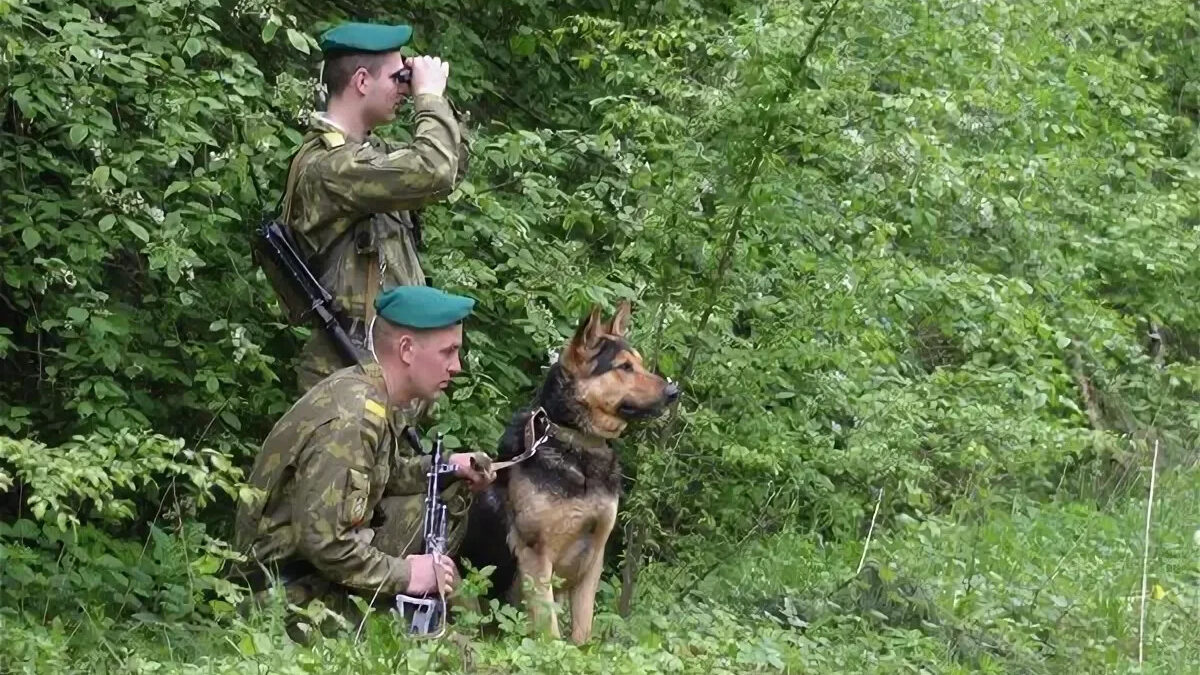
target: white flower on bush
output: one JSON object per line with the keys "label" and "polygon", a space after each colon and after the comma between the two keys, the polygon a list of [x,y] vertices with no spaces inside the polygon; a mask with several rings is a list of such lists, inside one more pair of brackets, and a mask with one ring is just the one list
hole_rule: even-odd
{"label": "white flower on bush", "polygon": [[1003,49],[1005,43],[1005,39],[1004,35],[996,31],[992,31],[989,35],[989,49],[994,53],[999,54]]}
{"label": "white flower on bush", "polygon": [[958,118],[957,126],[968,131],[975,132],[982,130],[989,126],[983,119],[978,116],[969,114],[963,114]]}
{"label": "white flower on bush", "polygon": [[231,343],[234,347],[234,352],[233,356],[235,363],[240,363],[244,358],[248,352],[252,350],[255,346],[246,336],[246,332],[244,326],[236,324],[230,334]]}
{"label": "white flower on bush", "polygon": [[482,366],[478,352],[473,351],[466,353],[466,359],[469,369],[473,372],[477,370]]}
{"label": "white flower on bush", "polygon": [[1039,161],[1035,159],[1030,159],[1023,171],[1023,177],[1027,180],[1031,180],[1035,178],[1041,165]]}
{"label": "white flower on bush", "polygon": [[984,198],[980,201],[979,212],[981,222],[986,225],[990,225],[993,223],[994,211],[992,202],[988,198]]}

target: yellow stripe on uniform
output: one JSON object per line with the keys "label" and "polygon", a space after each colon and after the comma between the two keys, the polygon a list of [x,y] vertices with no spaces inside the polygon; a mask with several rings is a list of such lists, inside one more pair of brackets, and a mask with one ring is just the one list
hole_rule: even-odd
{"label": "yellow stripe on uniform", "polygon": [[366,438],[369,445],[373,447],[377,444],[380,432],[386,423],[387,417],[387,413],[385,407],[379,403],[369,398],[365,400],[364,409],[365,413],[367,413],[365,421],[368,423],[363,426],[364,439]]}
{"label": "yellow stripe on uniform", "polygon": [[365,408],[366,412],[372,413],[381,419],[385,420],[387,416],[385,408],[381,405],[373,400],[367,399],[365,402]]}

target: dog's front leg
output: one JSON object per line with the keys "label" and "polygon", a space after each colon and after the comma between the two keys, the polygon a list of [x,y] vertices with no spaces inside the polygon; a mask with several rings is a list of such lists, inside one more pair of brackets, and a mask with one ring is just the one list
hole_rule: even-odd
{"label": "dog's front leg", "polygon": [[536,631],[541,632],[548,630],[551,636],[557,639],[561,637],[557,621],[552,584],[552,563],[548,553],[541,546],[531,547],[522,546],[517,550],[518,564],[523,582],[531,583],[531,591],[526,604]]}
{"label": "dog's front leg", "polygon": [[595,596],[603,569],[605,545],[615,522],[616,504],[598,523],[589,544],[590,557],[582,570],[582,575],[575,587],[571,590],[572,642],[577,645],[582,645],[590,639],[592,628]]}
{"label": "dog's front leg", "polygon": [[570,592],[572,625],[571,636],[572,642],[577,645],[584,645],[591,637],[595,596],[603,567],[603,555],[601,550],[593,554],[582,577]]}

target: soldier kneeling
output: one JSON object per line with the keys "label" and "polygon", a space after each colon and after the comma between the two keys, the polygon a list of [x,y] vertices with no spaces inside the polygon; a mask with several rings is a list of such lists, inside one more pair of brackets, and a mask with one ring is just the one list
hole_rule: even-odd
{"label": "soldier kneeling", "polygon": [[[375,304],[378,319],[372,330],[372,361],[337,371],[310,389],[275,424],[256,459],[247,483],[266,494],[250,503],[240,502],[236,518],[235,544],[249,559],[236,573],[261,599],[274,581],[284,586],[289,604],[304,605],[315,598],[353,623],[362,619],[349,595],[356,594],[379,607],[393,608],[396,595],[452,594],[461,577],[448,556],[420,555],[423,500],[431,457],[418,455],[401,439],[397,421],[412,403],[435,400],[461,368],[462,320],[469,315],[475,301],[426,286],[398,286],[380,295]],[[453,554],[461,543],[470,496],[456,480],[441,493],[449,511],[448,553]],[[448,459],[473,493],[484,488],[494,479],[486,453],[453,453]],[[300,642],[294,619],[289,621],[289,633]]]}

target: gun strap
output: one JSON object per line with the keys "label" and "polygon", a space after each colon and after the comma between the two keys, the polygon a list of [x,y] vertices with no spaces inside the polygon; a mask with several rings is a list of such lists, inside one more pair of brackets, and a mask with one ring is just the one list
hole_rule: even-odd
{"label": "gun strap", "polygon": [[367,263],[365,297],[366,308],[365,306],[366,325],[370,326],[372,321],[376,314],[374,305],[381,283],[379,276],[381,266],[380,262],[382,259],[382,251],[377,243],[374,255],[367,259]]}
{"label": "gun strap", "polygon": [[281,196],[277,210],[280,216],[280,220],[290,226],[291,222],[290,214],[294,190],[298,180],[298,173],[295,167],[301,156],[320,136],[314,135],[302,142],[293,155],[290,161],[285,189]]}

